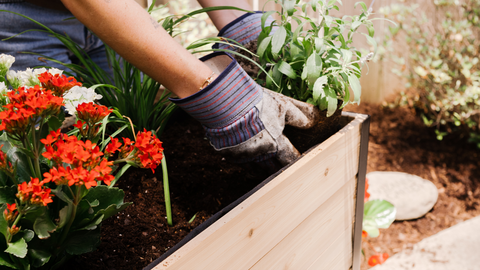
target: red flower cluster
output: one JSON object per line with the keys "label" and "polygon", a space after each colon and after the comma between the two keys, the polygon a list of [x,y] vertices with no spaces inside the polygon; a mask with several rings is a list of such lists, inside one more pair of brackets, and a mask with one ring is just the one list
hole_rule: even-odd
{"label": "red flower cluster", "polygon": [[388,253],[378,254],[380,253],[373,255],[369,258],[368,263],[370,266],[374,266],[378,264],[383,264],[389,257]]}
{"label": "red flower cluster", "polygon": [[[82,136],[88,138],[89,136],[94,137],[98,132],[98,130],[101,124],[100,122],[111,113],[114,109],[109,109],[105,106],[96,104],[92,102],[88,103],[82,103],[77,106],[77,118],[79,119],[74,126],[78,128]],[[83,124],[86,123],[86,125]]]}
{"label": "red flower cluster", "polygon": [[54,194],[50,194],[51,190],[50,188],[46,188],[44,185],[47,181],[41,181],[37,178],[31,178],[30,182],[24,182],[18,185],[18,191],[17,196],[21,201],[33,204],[46,206],[47,204],[52,202],[51,198]]}
{"label": "red flower cluster", "polygon": [[43,72],[45,73],[40,74],[38,78],[41,83],[43,88],[52,90],[54,95],[58,97],[62,97],[64,93],[70,89],[75,86],[82,86],[82,85],[79,81],[78,83],[74,77],[67,77],[66,75],[62,75],[58,74],[53,75],[48,72]]}
{"label": "red flower cluster", "polygon": [[106,148],[105,152],[109,155],[113,154],[115,151],[119,150],[120,152],[119,157],[125,159],[131,160],[136,163],[139,167],[144,168],[150,168],[153,173],[155,168],[160,164],[163,157],[163,151],[162,142],[154,135],[149,131],[144,130],[143,132],[138,132],[136,142],[134,142],[127,138],[124,138],[124,146],[120,148],[121,145],[118,141],[118,139],[112,139],[112,141]]}
{"label": "red flower cluster", "polygon": [[[74,136],[69,136],[61,133],[59,129],[57,132],[52,131],[46,138],[40,141],[45,144],[46,151],[41,155],[54,162],[54,167],[50,171],[43,174],[45,182],[54,182],[58,185],[66,185],[70,186],[75,185],[80,186],[84,185],[88,189],[93,186],[97,186],[97,181],[102,181],[108,185],[114,178],[111,174],[113,162],[110,162],[105,158],[97,145],[88,140],[85,142],[79,140]],[[63,164],[68,164],[67,168]]]}
{"label": "red flower cluster", "polygon": [[18,214],[18,211],[15,210],[17,210],[16,205],[15,203],[11,204],[8,204],[7,202],[7,209],[5,209],[3,214],[5,219],[7,222],[8,223],[14,221]]}
{"label": "red flower cluster", "polygon": [[1,122],[0,126],[0,130],[4,130],[13,135],[21,136],[25,134],[30,124],[34,124],[42,118],[52,115],[57,114],[63,104],[63,98],[54,96],[51,90],[44,91],[38,86],[26,89],[21,87],[15,91],[11,91],[6,94],[10,101],[11,102],[4,106],[4,110],[0,114],[0,118]]}

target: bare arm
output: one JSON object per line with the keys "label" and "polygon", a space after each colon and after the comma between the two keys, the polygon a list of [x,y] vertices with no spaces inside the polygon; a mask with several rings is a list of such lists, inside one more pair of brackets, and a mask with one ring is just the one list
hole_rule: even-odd
{"label": "bare arm", "polygon": [[157,81],[161,83],[168,89],[181,98],[186,97],[198,91],[203,82],[212,74],[212,70],[202,62],[192,55],[173,39],[168,34],[157,22],[153,20],[145,10],[133,0],[62,0],[63,4],[85,25],[107,44],[128,61]]}

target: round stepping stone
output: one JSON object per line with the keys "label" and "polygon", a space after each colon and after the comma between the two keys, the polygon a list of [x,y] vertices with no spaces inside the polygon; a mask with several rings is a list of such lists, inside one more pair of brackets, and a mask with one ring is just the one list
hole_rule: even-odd
{"label": "round stepping stone", "polygon": [[400,172],[372,172],[367,174],[367,177],[369,186],[368,191],[370,194],[370,200],[378,199],[382,199],[392,203],[397,209],[396,220],[406,220],[415,219],[424,216],[435,204],[438,198],[438,191],[435,185],[429,181],[417,176]]}

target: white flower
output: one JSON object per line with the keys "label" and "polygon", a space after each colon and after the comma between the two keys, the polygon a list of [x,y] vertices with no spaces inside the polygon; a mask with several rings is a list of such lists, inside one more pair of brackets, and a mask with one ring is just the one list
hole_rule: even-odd
{"label": "white flower", "polygon": [[16,71],[10,70],[9,70],[6,75],[8,81],[12,87],[14,89],[15,89],[19,88],[22,84],[20,79],[19,78],[19,73],[21,73]]}
{"label": "white flower", "polygon": [[55,68],[50,68],[48,71],[50,74],[54,76],[58,74],[58,75],[62,75],[63,74],[63,70],[62,70]]}
{"label": "white flower", "polygon": [[7,93],[8,89],[4,82],[0,82],[0,95],[3,95]]}
{"label": "white flower", "polygon": [[0,76],[5,76],[5,75],[15,61],[15,57],[11,56],[12,55],[0,54]]}
{"label": "white flower", "polygon": [[20,81],[22,86],[32,87],[36,85],[40,85],[40,82],[38,78],[39,75],[47,71],[48,70],[44,68],[34,69],[28,68],[24,71],[20,72],[17,73],[17,77],[18,77]]}
{"label": "white flower", "polygon": [[65,108],[68,113],[72,115],[74,115],[76,111],[76,108],[79,104],[92,102],[94,101],[102,98],[102,96],[96,93],[93,88],[89,88],[77,86],[74,86],[68,91],[63,96],[65,104]]}

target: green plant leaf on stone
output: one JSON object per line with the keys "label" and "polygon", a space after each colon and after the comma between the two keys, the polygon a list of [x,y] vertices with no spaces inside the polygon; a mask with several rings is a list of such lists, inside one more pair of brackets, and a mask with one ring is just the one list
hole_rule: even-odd
{"label": "green plant leaf on stone", "polygon": [[372,237],[378,236],[379,232],[378,228],[388,228],[392,223],[395,219],[396,213],[396,209],[392,204],[387,201],[383,200],[371,200],[366,202],[364,208],[364,212],[363,229]]}

